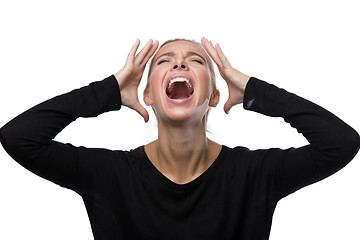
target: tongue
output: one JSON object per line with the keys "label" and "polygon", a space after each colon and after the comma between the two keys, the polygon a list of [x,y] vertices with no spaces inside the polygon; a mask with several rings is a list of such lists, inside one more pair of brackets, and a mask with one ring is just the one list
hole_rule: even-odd
{"label": "tongue", "polygon": [[191,96],[192,92],[186,85],[186,83],[182,82],[174,82],[172,88],[169,92],[168,90],[166,91],[168,96],[172,99],[183,99],[187,98]]}

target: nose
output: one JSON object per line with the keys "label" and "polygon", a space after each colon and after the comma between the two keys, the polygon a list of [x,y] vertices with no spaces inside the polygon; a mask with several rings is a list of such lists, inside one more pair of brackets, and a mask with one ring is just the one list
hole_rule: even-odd
{"label": "nose", "polygon": [[174,70],[188,70],[188,68],[187,64],[182,62],[182,63],[177,62],[175,63],[174,64],[172,68]]}

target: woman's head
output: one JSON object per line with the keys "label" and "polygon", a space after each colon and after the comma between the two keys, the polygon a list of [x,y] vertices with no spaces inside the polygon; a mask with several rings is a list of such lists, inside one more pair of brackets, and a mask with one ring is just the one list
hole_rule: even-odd
{"label": "woman's head", "polygon": [[219,99],[219,92],[216,88],[216,83],[214,70],[212,62],[210,58],[202,47],[201,44],[195,41],[182,39],[175,39],[167,41],[161,45],[158,51],[150,62],[147,85],[144,94],[144,100],[147,105],[151,105],[158,119],[183,122],[194,120],[200,120],[206,122],[210,107],[215,107]]}
{"label": "woman's head", "polygon": [[[211,77],[211,81],[213,85],[214,89],[216,89],[216,80],[215,75],[214,66],[209,56],[203,48],[202,45],[198,42],[194,40],[185,39],[179,38],[175,38],[177,39],[171,39],[164,42],[159,48],[159,50],[164,46],[167,44],[179,41],[183,41],[191,43],[197,45],[204,53],[204,55],[208,64],[208,66],[210,73]],[[153,57],[150,63],[147,79],[147,83],[146,88],[148,88],[149,84],[149,80],[152,70],[153,65],[154,63],[155,57]]]}

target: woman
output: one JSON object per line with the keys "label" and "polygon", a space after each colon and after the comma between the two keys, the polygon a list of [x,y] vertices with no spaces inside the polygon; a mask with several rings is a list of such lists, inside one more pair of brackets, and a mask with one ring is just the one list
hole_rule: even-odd
{"label": "woman", "polygon": [[[117,73],[103,80],[46,101],[23,113],[1,128],[1,142],[8,153],[17,161],[31,171],[62,186],[74,190],[83,198],[89,217],[95,239],[268,239],[274,210],[278,201],[289,194],[305,186],[325,178],[345,166],[359,150],[360,140],[356,131],[328,111],[300,97],[253,77],[249,77],[232,67],[218,45],[214,45],[203,37],[201,44],[186,40],[169,41],[162,45],[155,55],[159,42],[150,40],[137,55],[140,40],[136,41],[129,54],[125,66]],[[219,92],[216,88],[211,61],[207,53],[215,63],[228,86],[229,97],[224,107],[226,114],[233,106],[243,103],[244,108],[274,117],[282,117],[306,137],[310,144],[299,148],[258,150],[252,151],[244,147],[228,148],[206,138],[206,122],[209,109],[219,103]],[[122,104],[136,111],[148,122],[149,116],[145,108],[139,103],[137,91],[146,63],[155,54],[150,66],[147,86],[144,92],[144,102],[154,110],[158,123],[158,140],[130,151],[117,151],[79,147],[53,141],[54,136],[78,117],[94,117],[104,112],[120,109]]]}

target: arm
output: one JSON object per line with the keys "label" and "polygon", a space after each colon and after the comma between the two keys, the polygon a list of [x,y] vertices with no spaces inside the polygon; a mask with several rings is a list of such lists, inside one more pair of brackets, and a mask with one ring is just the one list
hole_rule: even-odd
{"label": "arm", "polygon": [[[99,156],[100,159],[105,154],[115,154],[111,151],[102,149],[87,149],[81,147],[77,148],[69,144],[60,143],[52,140],[60,131],[73,121],[80,117],[95,117],[104,112],[115,110],[119,110],[122,105],[128,106],[137,111],[140,106],[132,104],[137,101],[137,87],[140,82],[143,71],[148,60],[154,53],[157,47],[157,41],[154,45],[150,40],[135,58],[135,55],[140,42],[137,40],[130,52],[124,68],[117,73],[116,77],[113,75],[101,81],[92,83],[90,85],[53,98],[42,103],[32,108],[21,114],[9,122],[0,129],[0,140],[8,154],[24,167],[40,176],[66,187],[74,189],[83,187],[80,179],[80,175],[87,175],[89,166],[92,164],[90,160]],[[129,95],[136,96],[128,98]]]}
{"label": "arm", "polygon": [[233,68],[221,50],[217,43],[214,47],[207,39],[203,38],[201,43],[217,65],[222,76],[228,85],[229,93],[229,98],[224,107],[225,112],[228,112],[231,107],[243,102],[245,109],[258,112],[273,117],[281,117],[293,127],[305,136],[310,144],[300,148],[284,150],[271,151],[272,156],[268,156],[268,160],[276,165],[275,171],[272,175],[275,179],[277,190],[282,197],[300,188],[320,180],[332,174],[340,169],[344,166],[355,156],[359,149],[360,139],[357,132],[330,112],[311,102],[277,87],[255,78],[250,78],[244,74]]}
{"label": "arm", "polygon": [[116,80],[114,76],[110,76],[102,81],[91,83],[90,85],[50,99],[28,110],[16,117],[1,128],[0,133],[0,139],[4,148],[9,154],[13,158],[20,164],[29,170],[38,175],[66,187],[73,188],[77,188],[79,183],[78,175],[79,157],[80,148],[76,148],[70,144],[63,144],[52,140],[59,132],[78,117],[94,117],[104,112],[121,109],[121,101],[119,89]]}
{"label": "arm", "polygon": [[307,139],[310,144],[299,148],[293,148],[286,150],[273,151],[274,155],[268,157],[274,159],[276,165],[275,172],[276,191],[280,193],[281,198],[305,186],[323,179],[339,170],[352,160],[358,151],[360,144],[360,139],[358,133],[352,128],[340,119],[325,109],[311,102],[285,90],[252,77],[245,88],[244,108],[247,110],[255,111],[268,116],[275,117],[281,117]]}

